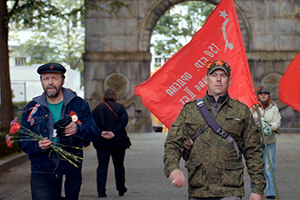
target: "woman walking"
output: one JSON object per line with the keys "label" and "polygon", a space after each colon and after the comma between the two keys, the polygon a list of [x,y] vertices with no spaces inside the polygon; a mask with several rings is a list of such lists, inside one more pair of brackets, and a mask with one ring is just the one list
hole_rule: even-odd
{"label": "woman walking", "polygon": [[[269,152],[270,158],[271,163],[270,164],[267,157],[266,148],[263,144],[264,159],[265,165],[265,173],[267,182],[266,189],[266,199],[275,199],[275,192],[274,185],[271,172],[271,166],[274,173],[275,178],[275,160],[276,144],[276,140],[275,135],[277,131],[281,124],[281,116],[278,108],[275,103],[271,100],[270,91],[265,87],[262,86],[258,88],[258,93],[259,107],[259,111],[261,116],[261,120],[263,124],[260,127],[264,129],[266,137],[267,148]],[[253,115],[254,119],[258,122],[258,115],[255,109],[253,109]]]}
{"label": "woman walking", "polygon": [[125,170],[124,165],[125,151],[128,147],[129,139],[126,132],[125,128],[128,122],[128,115],[123,105],[116,102],[117,100],[117,95],[115,91],[111,89],[106,90],[103,98],[103,102],[98,105],[93,111],[93,116],[98,127],[102,129],[101,137],[99,141],[93,143],[94,147],[97,152],[98,163],[97,174],[97,189],[99,197],[107,197],[106,190],[107,172],[109,163],[110,155],[112,159],[115,171],[116,188],[119,192],[119,196],[123,196],[127,189],[125,186]]}

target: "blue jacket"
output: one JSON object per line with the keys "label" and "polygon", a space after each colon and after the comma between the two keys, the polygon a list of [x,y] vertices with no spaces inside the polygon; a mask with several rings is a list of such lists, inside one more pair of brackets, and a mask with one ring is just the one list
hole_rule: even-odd
{"label": "blue jacket", "polygon": [[[77,133],[67,138],[67,142],[60,140],[59,135],[56,142],[75,147],[83,148],[83,140],[94,142],[98,140],[100,136],[100,131],[96,125],[87,102],[83,99],[77,96],[76,93],[64,88],[63,89],[64,102],[62,109],[62,119],[70,116],[71,111],[75,112],[78,117],[78,120],[83,124],[76,123],[77,127]],[[81,172],[82,162],[74,162],[78,167],[78,168],[65,160],[50,148],[46,150],[42,150],[38,145],[38,141],[22,141],[17,144],[28,155],[31,162],[31,172]],[[52,141],[53,127],[53,121],[51,116],[51,112],[48,109],[45,92],[40,96],[36,97],[26,105],[22,118],[21,125],[37,134],[41,134],[43,137],[47,137]],[[83,153],[82,149],[76,149],[68,147],[62,147],[63,149],[83,158]],[[24,136],[20,132],[20,139]]]}

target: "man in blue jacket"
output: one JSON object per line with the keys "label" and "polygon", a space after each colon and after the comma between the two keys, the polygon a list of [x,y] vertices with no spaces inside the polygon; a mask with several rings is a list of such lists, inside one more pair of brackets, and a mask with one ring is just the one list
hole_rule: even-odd
{"label": "man in blue jacket", "polygon": [[[44,91],[42,95],[34,98],[26,106],[22,118],[21,125],[26,128],[35,133],[42,136],[45,140],[37,141],[19,141],[19,147],[28,155],[31,162],[31,191],[33,200],[53,200],[63,198],[70,200],[74,200],[78,199],[80,189],[82,181],[82,163],[74,161],[74,164],[70,163],[59,154],[50,147],[50,145],[61,145],[64,150],[82,158],[83,154],[82,148],[83,146],[83,141],[90,141],[94,142],[99,139],[100,131],[96,125],[87,102],[76,95],[76,93],[63,87],[66,69],[61,64],[55,63],[49,63],[41,66],[36,70],[40,75],[40,79]],[[60,120],[69,118],[71,122],[67,124],[61,133],[58,129],[54,129],[54,124]],[[20,139],[26,137],[20,130]]]}

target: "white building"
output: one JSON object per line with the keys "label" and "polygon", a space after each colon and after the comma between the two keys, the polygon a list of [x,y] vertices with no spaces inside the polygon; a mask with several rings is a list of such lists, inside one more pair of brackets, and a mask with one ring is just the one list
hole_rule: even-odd
{"label": "white building", "polygon": [[[34,97],[42,94],[43,90],[40,80],[40,76],[37,72],[37,68],[41,65],[27,66],[20,66],[10,65],[10,72],[11,84],[13,99],[12,97],[13,102],[21,102],[23,101],[28,102]],[[80,95],[83,99],[84,93],[83,88],[80,87],[81,83],[80,78],[80,72],[67,68],[66,77],[64,87],[72,90],[76,92],[79,97]]]}
{"label": "white building", "polygon": [[[24,65],[30,58],[25,55],[16,55],[14,54],[9,56],[10,73],[11,85],[13,98],[12,99],[13,102],[21,102],[23,101],[28,102],[34,97],[42,94],[43,90],[40,81],[40,77],[37,72],[37,68],[43,64],[37,64],[30,66]],[[66,74],[66,78],[65,82],[64,87],[69,88],[77,93],[77,95],[83,98],[84,96],[84,91],[82,86],[81,88],[81,79],[80,72],[69,68],[70,67],[64,66],[67,70]],[[18,37],[23,41],[30,38],[31,31],[19,31],[20,36]],[[10,50],[19,45],[17,43],[9,40],[9,46]]]}
{"label": "white building", "polygon": [[[36,64],[31,66],[25,65],[26,59],[31,59],[23,55],[13,56],[9,57],[11,86],[13,98],[12,99],[13,102],[21,102],[23,101],[28,102],[34,97],[42,94],[43,90],[42,86],[40,82],[40,77],[37,72],[37,68],[43,64]],[[66,70],[66,77],[64,87],[72,90],[76,92],[78,96],[84,98],[84,90],[81,86],[81,77],[80,72],[69,68],[69,67],[65,66]],[[16,45],[11,43],[10,48]]]}
{"label": "white building", "polygon": [[[23,101],[28,102],[34,97],[42,94],[43,90],[40,81],[40,77],[37,72],[37,68],[41,65],[46,63],[32,65],[32,67],[24,64],[30,60],[30,57],[25,53],[27,52],[22,52],[22,54],[16,54],[18,53],[10,54],[9,58],[10,72],[11,86],[13,98],[12,99],[13,102],[21,102]],[[78,96],[84,98],[84,90],[81,86],[81,76],[79,71],[74,70],[67,66],[63,66],[67,69],[65,82],[64,87],[72,90],[76,92]],[[28,30],[18,31],[10,31],[10,35],[13,35],[14,40],[9,40],[9,49],[11,50],[16,47],[23,43],[32,37],[35,33],[29,28]],[[83,27],[79,26],[79,31],[83,31]],[[59,64],[59,57],[57,61]]]}

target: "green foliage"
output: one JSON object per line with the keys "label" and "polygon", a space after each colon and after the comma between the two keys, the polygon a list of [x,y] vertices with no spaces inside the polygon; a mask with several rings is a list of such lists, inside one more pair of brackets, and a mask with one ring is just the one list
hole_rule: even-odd
{"label": "green foliage", "polygon": [[55,0],[49,1],[30,1],[28,0],[24,3],[19,5],[11,19],[16,23],[12,23],[11,30],[21,30],[33,27],[31,32],[35,33],[33,37],[13,50],[13,53],[24,54],[31,57],[27,64],[40,64],[48,62],[59,62],[69,66],[73,69],[83,70],[83,63],[81,57],[84,50],[84,31],[77,28],[77,23],[83,21],[81,13],[83,12],[82,2],[62,0],[62,1]]}
{"label": "green foliage", "polygon": [[19,153],[21,152],[20,148],[19,148],[17,143],[13,143],[12,147],[11,148],[7,147],[6,142],[6,138],[5,138],[8,133],[2,132],[0,132],[0,159],[18,152]]}
{"label": "green foliage", "polygon": [[[13,146],[9,148],[6,143],[6,135],[7,135],[9,131],[5,132],[0,132],[0,159],[1,159],[16,153],[20,153],[21,152],[20,148],[19,148],[17,143],[13,143],[12,145]],[[22,121],[21,120],[21,115],[23,114],[19,111],[22,111],[24,108],[26,104],[25,102],[21,102],[19,103],[14,103],[14,114],[15,118],[18,118],[18,122]],[[17,132],[16,134],[13,136],[17,136]],[[0,108],[1,110],[1,105]]]}
{"label": "green foliage", "polygon": [[[18,22],[19,26],[25,28],[32,27],[36,25],[43,26],[44,20],[51,20],[53,16],[58,18],[71,17],[76,17],[80,13],[80,20],[84,21],[87,11],[91,9],[97,10],[101,12],[105,12],[118,14],[121,8],[129,9],[128,5],[119,0],[95,0],[93,1],[95,4],[87,4],[85,0],[23,0],[19,1],[14,1],[14,5],[10,8],[8,8],[8,15],[6,18],[6,25],[10,22]],[[95,5],[102,1],[104,6],[97,6]]]}
{"label": "green foliage", "polygon": [[27,64],[40,64],[48,62],[58,62],[69,66],[73,69],[77,69],[82,72],[83,68],[82,54],[84,51],[84,44],[85,34],[83,26],[84,26],[84,20],[88,9],[95,9],[104,12],[113,13],[117,14],[120,9],[124,7],[128,9],[129,6],[118,0],[99,0],[93,2],[102,2],[103,6],[97,6],[94,4],[85,4],[84,0],[73,1],[65,0],[22,0],[17,4],[10,10],[11,30],[19,31],[31,28],[35,34],[31,39],[22,44],[17,48],[13,49],[12,53],[25,54],[31,57]]}
{"label": "green foliage", "polygon": [[53,47],[50,47],[50,43],[45,37],[45,36],[40,35],[36,35],[19,46],[13,49],[13,51],[11,55],[17,54],[16,53],[20,55],[24,54],[23,52],[30,56],[30,60],[26,63],[28,65],[37,64],[55,61],[60,52],[57,48]]}
{"label": "green foliage", "polygon": [[25,102],[14,102],[13,105],[14,114],[14,118],[17,118],[19,122],[21,122],[22,112],[27,103]]}
{"label": "green foliage", "polygon": [[[19,153],[21,152],[20,148],[19,148],[17,143],[13,143],[13,145],[11,148],[7,147],[6,143],[6,139],[5,138],[8,133],[8,131],[6,132],[0,132],[0,159],[2,158],[18,152]],[[19,123],[21,122],[22,111],[23,111],[26,104],[26,102],[17,102],[19,103],[14,103],[13,106],[14,113],[14,117],[17,118]],[[1,106],[0,104],[0,108],[1,110]],[[1,122],[1,118],[0,120]]]}
{"label": "green foliage", "polygon": [[206,2],[198,1],[189,1],[175,6],[164,14],[157,23],[154,29],[153,37],[159,39],[154,39],[153,45],[156,55],[170,55],[175,53],[182,48],[185,44],[189,42],[194,35],[203,25],[215,6]]}
{"label": "green foliage", "polygon": [[[13,105],[14,118],[17,118],[19,122],[20,121],[21,121],[22,112],[27,103],[25,102],[14,102]],[[1,103],[0,105],[0,111],[1,109]],[[1,115],[0,117],[0,123],[1,121]]]}

